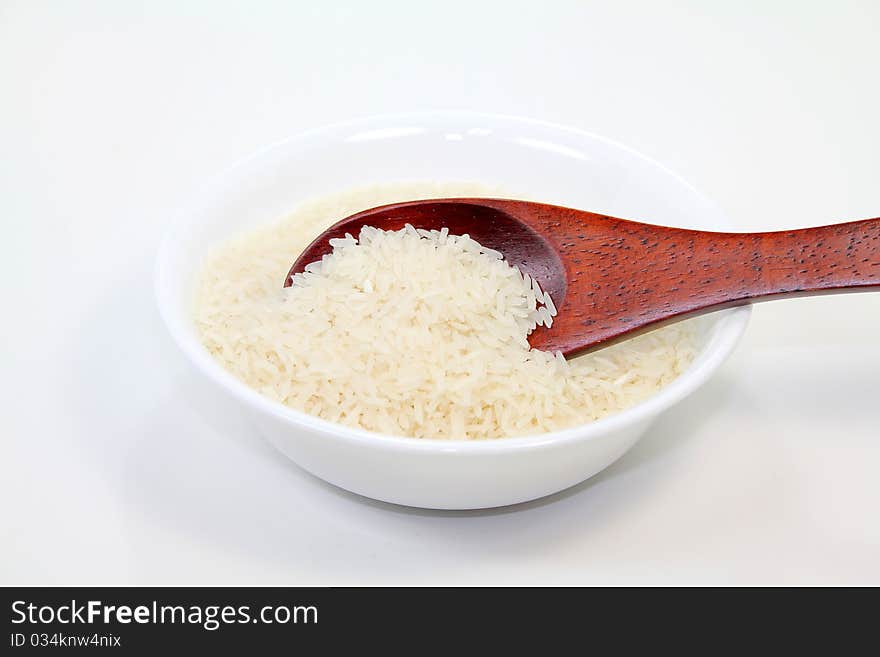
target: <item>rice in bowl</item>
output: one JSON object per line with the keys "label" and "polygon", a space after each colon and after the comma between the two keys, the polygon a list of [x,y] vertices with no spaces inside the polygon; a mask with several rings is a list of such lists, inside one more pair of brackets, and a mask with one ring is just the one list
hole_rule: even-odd
{"label": "rice in bowl", "polygon": [[475,185],[408,184],[379,186],[332,195],[304,205],[278,224],[261,227],[221,244],[202,264],[195,301],[195,321],[203,344],[225,368],[270,399],[327,420],[375,432],[416,438],[483,439],[539,434],[583,424],[629,407],[652,395],[684,371],[697,353],[695,322],[682,322],[567,361],[560,356],[530,349],[526,337],[536,323],[551,323],[554,309],[537,284],[470,239],[409,229],[392,233],[375,230],[334,243],[334,254],[283,289],[282,283],[291,263],[318,234],[338,220],[365,208],[407,199],[459,196],[505,196],[497,190]]}

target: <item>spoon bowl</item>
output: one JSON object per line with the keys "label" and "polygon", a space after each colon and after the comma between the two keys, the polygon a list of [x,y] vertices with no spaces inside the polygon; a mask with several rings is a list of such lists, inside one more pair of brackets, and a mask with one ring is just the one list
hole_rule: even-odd
{"label": "spoon bowl", "polygon": [[511,203],[525,203],[502,200],[473,198],[469,199],[445,199],[407,202],[385,205],[355,214],[333,225],[309,245],[293,264],[283,286],[288,287],[294,274],[302,272],[309,263],[317,261],[332,251],[329,240],[344,237],[346,233],[357,236],[363,226],[373,226],[389,231],[401,230],[408,224],[421,229],[434,230],[448,228],[450,234],[457,235],[467,234],[485,247],[501,251],[508,262],[533,276],[558,304],[563,300],[566,289],[566,277],[563,262],[553,245],[528,222],[522,221],[512,210]]}

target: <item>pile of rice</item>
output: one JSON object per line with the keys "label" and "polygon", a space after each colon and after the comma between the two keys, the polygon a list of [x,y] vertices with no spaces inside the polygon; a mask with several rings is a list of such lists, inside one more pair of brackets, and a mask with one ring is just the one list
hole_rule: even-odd
{"label": "pile of rice", "polygon": [[483,439],[543,433],[585,423],[626,408],[650,396],[681,373],[694,358],[697,340],[692,322],[673,325],[568,361],[558,355],[530,349],[526,338],[537,324],[551,324],[556,309],[537,283],[470,238],[409,227],[393,233],[366,227],[359,235],[333,241],[333,253],[295,277],[290,288],[281,287],[292,260],[328,225],[361,209],[401,199],[502,194],[475,186],[397,185],[350,192],[305,205],[281,223],[258,229],[224,243],[205,260],[199,279],[195,307],[196,324],[204,345],[224,367],[267,397],[326,420],[386,434],[426,438]]}

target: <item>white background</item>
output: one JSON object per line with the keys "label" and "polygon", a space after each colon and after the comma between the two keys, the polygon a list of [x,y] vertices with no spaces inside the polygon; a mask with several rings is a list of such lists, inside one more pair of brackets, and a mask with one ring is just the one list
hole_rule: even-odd
{"label": "white background", "polygon": [[428,512],[372,502],[321,483],[278,455],[217,400],[196,397],[195,376],[163,332],[152,299],[151,268],[170,209],[212,174],[259,147],[305,128],[367,114],[430,108],[458,108],[526,115],[578,126],[626,143],[668,165],[716,200],[743,231],[804,226],[880,215],[880,2],[859,1],[462,2],[46,2],[1,0],[0,5],[0,270],[3,296],[0,583],[269,583],[278,584],[435,583],[880,583],[880,294],[848,295],[757,306],[747,337],[714,380],[663,418],[641,443],[612,468],[579,487],[534,503],[488,512]]}

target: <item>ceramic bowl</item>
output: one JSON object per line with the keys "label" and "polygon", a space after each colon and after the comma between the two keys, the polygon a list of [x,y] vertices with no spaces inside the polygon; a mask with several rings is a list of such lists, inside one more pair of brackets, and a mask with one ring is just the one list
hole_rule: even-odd
{"label": "ceramic bowl", "polygon": [[398,504],[443,509],[470,509],[507,505],[546,496],[583,481],[615,462],[642,436],[658,416],[707,381],[732,350],[745,329],[751,311],[746,307],[715,313],[705,322],[700,353],[688,370],[654,396],[626,410],[591,423],[548,434],[484,441],[414,439],[383,435],[341,426],[297,411],[260,395],[222,368],[199,342],[191,317],[191,297],[200,260],[215,244],[249,227],[278,220],[306,199],[366,184],[405,181],[474,181],[525,192],[530,198],[658,224],[722,230],[730,227],[717,208],[687,183],[657,163],[613,141],[579,130],[523,118],[462,112],[427,112],[367,118],[304,132],[261,151],[227,170],[200,190],[178,213],[160,251],[155,281],[159,307],[171,335],[201,375],[204,385],[218,387],[240,406],[266,438],[301,467],[331,483],[364,496]]}

